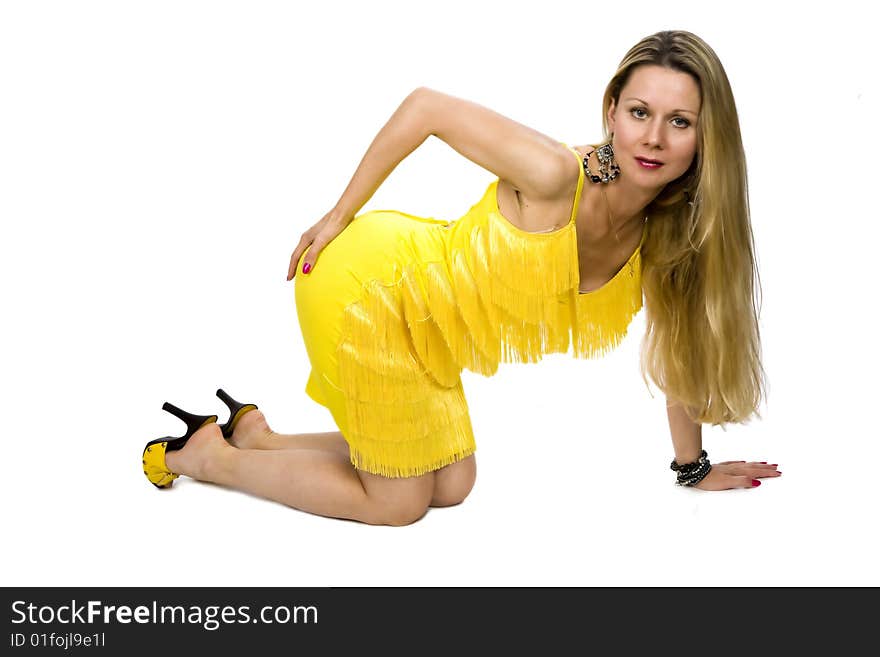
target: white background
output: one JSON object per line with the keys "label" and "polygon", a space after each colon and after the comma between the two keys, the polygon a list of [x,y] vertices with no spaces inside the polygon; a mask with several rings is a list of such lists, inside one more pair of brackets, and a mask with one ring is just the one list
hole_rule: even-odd
{"label": "white background", "polygon": [[[860,3],[735,3],[722,10],[706,2],[562,2],[324,3],[153,1],[149,2],[4,2],[0,13],[0,211],[2,215],[2,531],[0,579],[4,585],[360,586],[365,585],[880,585],[876,525],[878,459],[876,304],[878,97],[873,29]],[[214,389],[260,404],[276,431],[335,431],[329,412],[304,395],[308,364],[296,317],[293,282],[285,281],[289,257],[301,233],[334,205],[374,136],[411,89],[424,85],[476,101],[572,145],[601,139],[601,93],[623,55],[639,39],[662,29],[688,29],[704,38],[720,56],[734,89],[748,159],[751,211],[764,296],[760,322],[770,389],[762,420],[723,429],[704,427],[704,444],[712,460],[745,459],[779,463],[784,475],[755,489],[710,493],[674,487],[664,396],[638,376],[638,352],[645,316],[637,315],[624,345],[600,362],[555,355],[536,365],[505,365],[494,378],[463,373],[478,445],[478,483],[463,506],[434,510],[413,526],[392,529],[318,517],[222,487],[181,478],[161,492],[142,477],[140,455],[148,439],[184,433],[183,423],[159,409],[166,400],[193,412],[226,414]],[[493,176],[433,137],[401,164],[366,206],[454,220],[478,200]]]}

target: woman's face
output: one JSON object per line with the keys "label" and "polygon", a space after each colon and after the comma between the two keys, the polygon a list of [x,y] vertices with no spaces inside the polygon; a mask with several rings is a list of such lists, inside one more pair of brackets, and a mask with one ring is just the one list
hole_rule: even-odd
{"label": "woman's face", "polygon": [[[634,70],[619,96],[619,106],[612,101],[608,114],[609,127],[613,133],[613,149],[623,177],[635,185],[659,192],[668,183],[678,178],[690,167],[697,149],[697,122],[701,104],[699,85],[691,75],[656,65],[641,65]],[[640,164],[638,157],[663,162],[660,167],[648,167]]]}

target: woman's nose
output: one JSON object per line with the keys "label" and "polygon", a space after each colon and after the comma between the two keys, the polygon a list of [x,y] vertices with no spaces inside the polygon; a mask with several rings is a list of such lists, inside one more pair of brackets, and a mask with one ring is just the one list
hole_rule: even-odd
{"label": "woman's nose", "polygon": [[662,132],[663,126],[660,121],[651,121],[646,124],[645,133],[643,136],[643,140],[646,146],[655,147],[662,145],[663,136]]}

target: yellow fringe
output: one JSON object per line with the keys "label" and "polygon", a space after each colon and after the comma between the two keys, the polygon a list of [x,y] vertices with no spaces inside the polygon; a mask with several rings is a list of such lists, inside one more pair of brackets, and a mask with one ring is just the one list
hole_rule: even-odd
{"label": "yellow fringe", "polygon": [[[383,429],[381,434],[370,436],[360,436],[351,446],[352,461],[356,468],[387,477],[409,477],[418,476],[453,463],[474,453],[476,448],[472,427],[461,384],[448,391],[430,396],[437,408],[432,408],[430,401],[426,406],[420,405],[414,416],[399,415],[400,406],[392,408],[392,419],[403,424],[388,423]],[[367,418],[382,417],[386,407],[371,406],[365,410]],[[435,413],[428,417],[422,413]],[[381,413],[376,415],[377,407]],[[404,438],[398,440],[388,438]]]}
{"label": "yellow fringe", "polygon": [[394,268],[392,281],[367,280],[360,299],[345,308],[343,334],[337,350],[340,385],[345,397],[352,461],[359,469],[389,477],[415,477],[457,461],[476,451],[460,374],[463,368],[490,377],[502,362],[539,362],[544,354],[565,352],[573,345],[575,357],[597,357],[620,345],[634,316],[642,306],[640,251],[608,284],[593,292],[579,295],[577,238],[573,222],[553,233],[525,233],[497,213],[477,205],[455,224],[441,226],[427,240],[446,239],[443,261],[419,258],[419,242],[411,240],[412,262],[401,268]]}
{"label": "yellow fringe", "polygon": [[540,320],[540,312],[546,300],[571,290],[578,283],[576,239],[573,223],[554,233],[528,233],[513,226],[497,213],[491,211],[489,215],[488,230],[479,234],[486,240],[485,248],[489,261],[488,267],[493,275],[492,283],[501,283],[503,289],[498,291],[499,295],[508,290],[525,294],[529,300],[525,304],[513,296],[494,296],[492,300],[528,320]]}
{"label": "yellow fringe", "polygon": [[401,285],[406,320],[414,349],[423,366],[440,386],[451,387],[457,383],[461,371],[440,329],[432,316],[428,306],[422,277],[415,272],[416,266],[406,268]]}
{"label": "yellow fringe", "polygon": [[641,252],[637,250],[629,262],[617,273],[613,279],[597,290],[584,294],[579,294],[577,290],[572,292],[577,296],[573,304],[572,337],[574,356],[578,358],[595,358],[603,356],[618,346],[626,336],[630,322],[643,306],[643,296],[641,284]]}
{"label": "yellow fringe", "polygon": [[479,363],[475,362],[468,368],[485,376],[491,376],[497,371],[501,349],[499,332],[493,327],[487,307],[469,267],[465,254],[461,250],[457,250],[451,255],[453,284],[460,312],[474,343],[484,358]]}

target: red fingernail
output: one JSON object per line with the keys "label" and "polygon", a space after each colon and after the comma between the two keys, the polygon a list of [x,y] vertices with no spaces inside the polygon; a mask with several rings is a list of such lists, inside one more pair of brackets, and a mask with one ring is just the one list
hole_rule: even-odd
{"label": "red fingernail", "polygon": [[304,274],[308,274],[310,272],[311,268],[311,264],[307,263],[304,263],[302,270]]}
{"label": "red fingernail", "polygon": [[767,462],[760,462],[760,464],[767,464]]}
{"label": "red fingernail", "polygon": [[771,466],[776,467],[779,465],[777,464],[770,464]]}
{"label": "red fingernail", "polygon": [[752,482],[752,487],[755,487],[761,485],[761,483],[759,480],[753,479]]}

